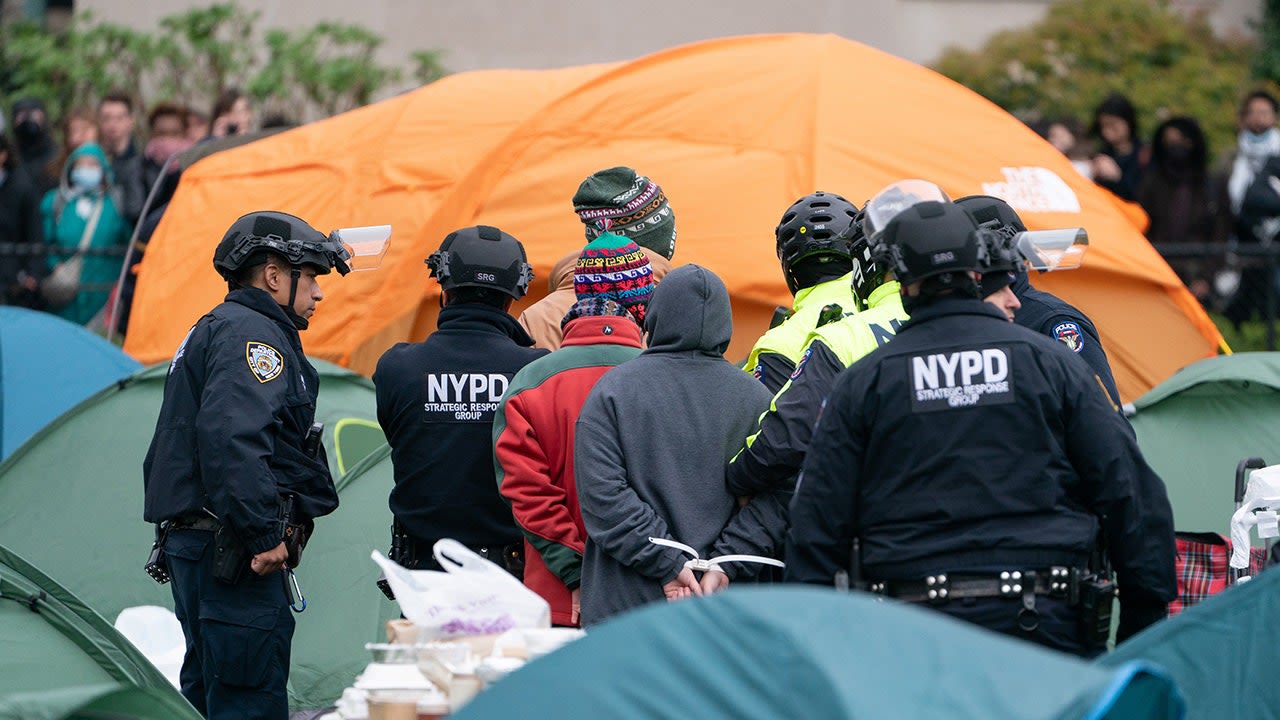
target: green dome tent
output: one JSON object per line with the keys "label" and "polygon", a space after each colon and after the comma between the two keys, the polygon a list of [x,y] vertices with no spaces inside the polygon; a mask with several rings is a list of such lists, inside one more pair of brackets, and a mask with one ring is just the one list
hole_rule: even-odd
{"label": "green dome tent", "polygon": [[567,720],[608,717],[617,720],[718,717],[745,720],[784,718],[971,718],[1176,720],[1183,704],[1172,682],[1140,663],[1104,669],[1063,654],[989,632],[938,613],[858,593],[850,594],[810,587],[782,586],[773,588],[734,590],[708,598],[656,604],[593,628],[587,636],[529,664],[480,694],[454,716],[458,720],[483,720],[514,717],[551,717]]}
{"label": "green dome tent", "polygon": [[1250,352],[1201,360],[1187,367],[1136,400],[1131,420],[1146,459],[1166,483],[1175,516],[1175,529],[1188,532],[1214,531],[1229,535],[1229,519],[1234,510],[1234,480],[1237,464],[1247,457],[1261,457],[1269,463],[1280,463],[1280,352]]}
{"label": "green dome tent", "polygon": [[[142,521],[142,462],[150,442],[159,408],[167,365],[149,368],[77,405],[34,436],[0,466],[0,541],[58,580],[104,617],[114,619],[123,608],[143,605],[173,606],[170,588],[155,584],[141,569],[153,539],[153,528]],[[375,472],[353,472],[352,465],[384,443],[378,424],[371,381],[329,363],[315,362],[322,378],[316,419],[326,424],[324,441],[339,489],[341,505],[335,514],[318,520],[316,538],[309,546],[297,578],[311,606],[299,621],[293,647],[290,692],[294,707],[321,707],[332,703],[369,659],[362,644],[381,639],[381,620],[398,616],[373,585],[377,568],[367,560],[370,549],[388,544],[391,519],[386,500],[392,484],[389,460]]]}
{"label": "green dome tent", "polygon": [[199,715],[125,637],[71,593],[9,549],[0,544],[0,659],[0,719],[39,720],[43,718],[108,717],[124,719],[196,719]]}
{"label": "green dome tent", "polygon": [[1152,626],[1097,661],[1101,666],[1114,667],[1135,661],[1158,663],[1177,684],[1187,700],[1188,720],[1217,720],[1221,718],[1275,718],[1280,710],[1280,684],[1275,683],[1275,672],[1280,663],[1280,644],[1276,643],[1275,620],[1280,614],[1280,570],[1270,569],[1243,585],[1234,586],[1175,616]]}

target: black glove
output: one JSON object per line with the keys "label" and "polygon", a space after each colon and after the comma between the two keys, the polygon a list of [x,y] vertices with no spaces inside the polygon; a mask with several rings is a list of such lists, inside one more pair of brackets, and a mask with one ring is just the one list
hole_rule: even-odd
{"label": "black glove", "polygon": [[1149,600],[1126,599],[1122,597],[1120,611],[1120,619],[1115,643],[1119,644],[1153,624],[1166,618],[1168,610],[1167,604]]}

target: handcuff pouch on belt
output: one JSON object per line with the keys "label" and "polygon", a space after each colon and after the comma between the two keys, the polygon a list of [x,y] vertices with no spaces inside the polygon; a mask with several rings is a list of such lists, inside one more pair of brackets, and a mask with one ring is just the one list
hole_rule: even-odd
{"label": "handcuff pouch on belt", "polygon": [[163,547],[168,534],[168,527],[166,523],[160,523],[155,526],[156,537],[144,569],[155,582],[162,585],[171,581],[167,560]]}

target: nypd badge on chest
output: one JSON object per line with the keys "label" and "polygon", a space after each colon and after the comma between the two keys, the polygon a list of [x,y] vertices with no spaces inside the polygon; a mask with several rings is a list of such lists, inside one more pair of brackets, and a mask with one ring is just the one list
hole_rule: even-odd
{"label": "nypd badge on chest", "polygon": [[283,356],[276,349],[262,342],[251,341],[246,343],[246,357],[249,368],[260,383],[265,383],[274,379],[280,375],[284,368]]}
{"label": "nypd badge on chest", "polygon": [[929,412],[960,408],[1013,403],[1014,399],[1011,360],[1012,353],[1005,347],[990,347],[981,349],[970,349],[952,352],[915,356],[908,359],[912,393],[911,400],[913,412]]}

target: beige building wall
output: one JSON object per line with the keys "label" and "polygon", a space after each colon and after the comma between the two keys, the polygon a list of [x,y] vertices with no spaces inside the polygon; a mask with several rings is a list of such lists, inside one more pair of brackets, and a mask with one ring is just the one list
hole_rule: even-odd
{"label": "beige building wall", "polygon": [[[976,48],[997,31],[1025,26],[1041,19],[1052,0],[646,0],[642,2],[599,0],[238,0],[240,6],[259,11],[263,27],[304,28],[324,19],[358,23],[382,35],[387,40],[380,53],[383,62],[408,64],[409,53],[422,49],[442,49],[444,66],[452,72],[495,67],[542,68],[629,59],[688,42],[728,35],[787,32],[832,32],[919,63],[929,63],[949,46]],[[208,3],[200,0],[76,0],[76,9],[91,11],[95,17],[140,28],[154,28],[158,18]],[[1258,14],[1261,0],[1174,0],[1180,7],[1204,9],[1219,30],[1245,28],[1245,17]]]}

